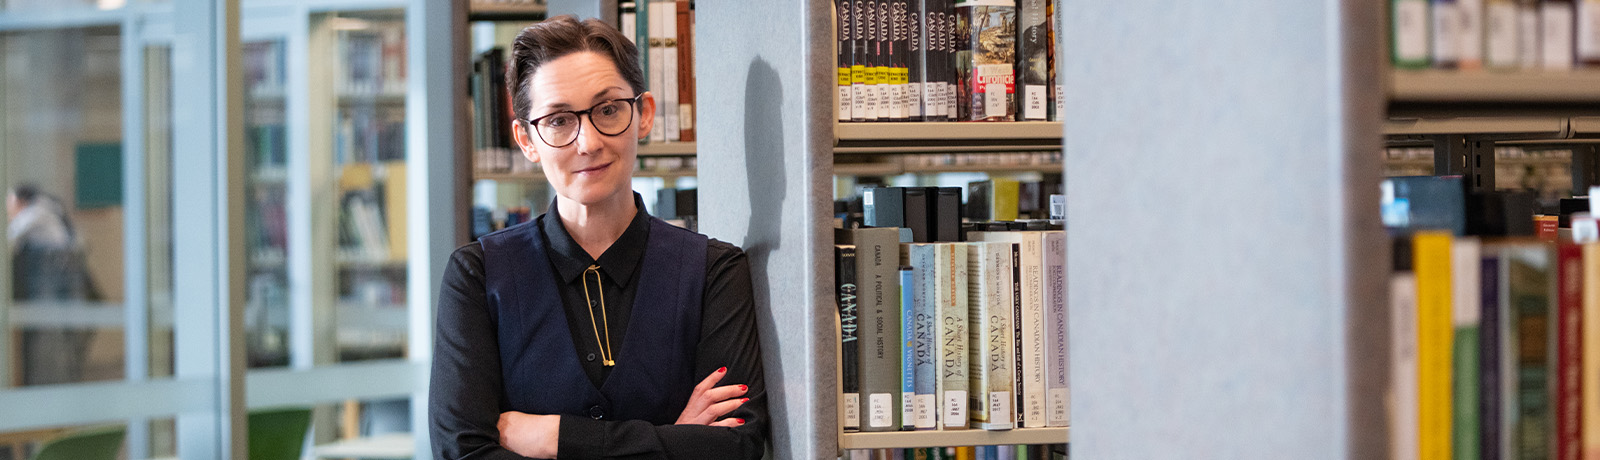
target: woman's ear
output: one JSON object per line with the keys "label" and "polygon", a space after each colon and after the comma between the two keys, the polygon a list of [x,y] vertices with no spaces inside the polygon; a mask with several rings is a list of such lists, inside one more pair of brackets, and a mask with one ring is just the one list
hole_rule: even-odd
{"label": "woman's ear", "polygon": [[643,140],[648,138],[653,126],[656,103],[654,99],[653,93],[646,91],[643,95],[638,106],[640,113],[639,121],[638,125],[639,129],[636,134],[638,139]]}
{"label": "woman's ear", "polygon": [[535,144],[535,140],[530,138],[529,130],[532,128],[520,120],[511,120],[511,129],[514,134],[514,140],[524,156],[531,162],[539,163],[539,156]]}

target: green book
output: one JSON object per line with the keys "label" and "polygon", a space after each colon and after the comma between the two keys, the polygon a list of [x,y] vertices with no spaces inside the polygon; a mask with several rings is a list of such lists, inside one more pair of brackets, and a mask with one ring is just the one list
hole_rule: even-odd
{"label": "green book", "polygon": [[1452,321],[1453,327],[1452,362],[1452,427],[1451,432],[1452,460],[1480,460],[1481,454],[1480,367],[1480,333],[1484,299],[1483,276],[1484,266],[1479,239],[1466,237],[1452,240]]}
{"label": "green book", "polygon": [[1390,16],[1391,22],[1390,49],[1393,65],[1398,68],[1427,68],[1431,64],[1430,41],[1430,6],[1428,0],[1390,0]]}

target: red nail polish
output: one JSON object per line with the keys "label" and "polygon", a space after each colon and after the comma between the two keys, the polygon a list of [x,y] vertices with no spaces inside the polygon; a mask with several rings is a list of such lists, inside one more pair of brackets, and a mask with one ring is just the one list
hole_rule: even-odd
{"label": "red nail polish", "polygon": [[736,418],[736,419],[740,425],[741,423],[741,425],[746,423],[745,419],[740,418]]}
{"label": "red nail polish", "polygon": [[743,392],[747,391],[748,389],[746,385],[740,385],[740,391]]}
{"label": "red nail polish", "polygon": [[722,367],[717,370],[718,373],[722,373],[726,372],[727,367]]}
{"label": "red nail polish", "polygon": [[744,403],[749,401],[749,398],[743,398],[741,401],[741,403]]}

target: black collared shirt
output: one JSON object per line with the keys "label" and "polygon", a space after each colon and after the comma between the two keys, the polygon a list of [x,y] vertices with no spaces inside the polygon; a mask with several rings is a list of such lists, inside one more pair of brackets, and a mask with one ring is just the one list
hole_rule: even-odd
{"label": "black collared shirt", "polygon": [[[747,257],[738,247],[712,239],[708,244],[700,342],[695,355],[694,374],[700,380],[724,365],[729,370],[718,386],[748,384],[748,402],[725,417],[746,419],[746,425],[732,429],[702,426],[655,426],[643,421],[609,421],[563,415],[560,422],[559,459],[620,458],[654,459],[679,458],[756,459],[762,457],[768,420]],[[504,393],[520,389],[503,388],[495,330],[487,311],[481,244],[471,243],[455,250],[444,274],[441,287],[430,394],[430,430],[437,458],[522,458],[498,446],[497,422]],[[575,242],[562,224],[554,205],[532,225],[543,225],[550,260],[556,272],[570,330],[579,361],[593,383],[601,385],[611,372],[601,364],[600,346],[608,329],[617,362],[630,358],[620,354],[638,284],[637,279],[649,235],[649,217],[638,194],[634,194],[638,212],[622,235],[596,261]],[[592,325],[584,291],[584,270],[598,264],[606,309],[602,319],[594,274],[587,277],[596,320]]]}

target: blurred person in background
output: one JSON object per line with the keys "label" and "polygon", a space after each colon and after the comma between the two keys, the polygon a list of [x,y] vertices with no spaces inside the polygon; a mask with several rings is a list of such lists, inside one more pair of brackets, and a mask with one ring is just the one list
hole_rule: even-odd
{"label": "blurred person in background", "polygon": [[[51,308],[78,301],[98,300],[86,269],[84,245],[60,201],[39,191],[38,187],[24,183],[9,191],[6,202],[8,217],[7,237],[10,248],[13,298],[18,306],[26,308]],[[83,366],[92,331],[34,323],[23,324],[22,357],[23,384],[36,385],[77,382],[82,380]]]}

